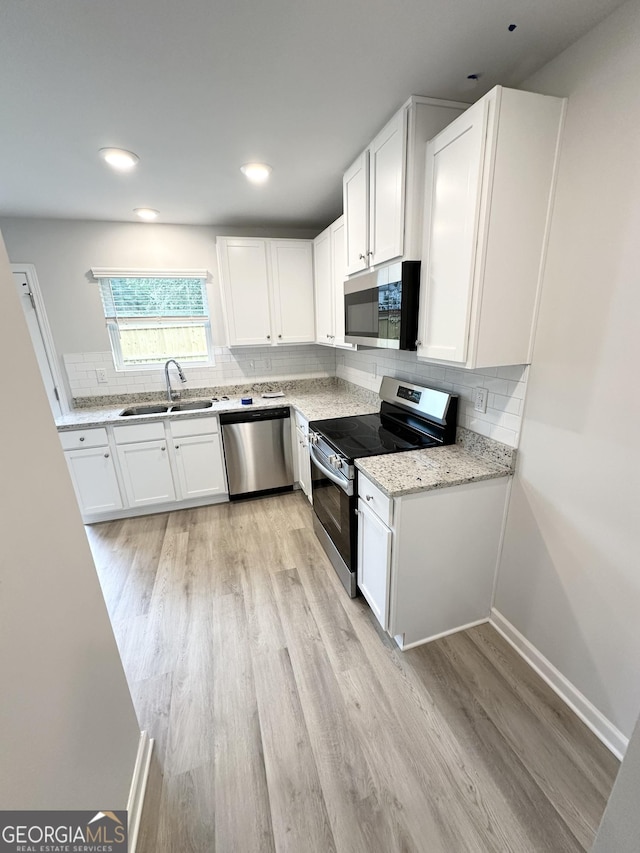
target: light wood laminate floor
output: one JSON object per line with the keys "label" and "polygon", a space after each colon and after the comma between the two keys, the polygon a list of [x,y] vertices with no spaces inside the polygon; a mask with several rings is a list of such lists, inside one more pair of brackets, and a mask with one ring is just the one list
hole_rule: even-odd
{"label": "light wood laminate floor", "polygon": [[310,506],[299,492],[287,495],[94,525],[87,530],[140,722],[156,741],[138,848],[139,853],[330,853],[430,853],[578,851],[589,850],[619,763],[488,624],[404,653],[380,632],[364,600],[347,598],[312,532]]}

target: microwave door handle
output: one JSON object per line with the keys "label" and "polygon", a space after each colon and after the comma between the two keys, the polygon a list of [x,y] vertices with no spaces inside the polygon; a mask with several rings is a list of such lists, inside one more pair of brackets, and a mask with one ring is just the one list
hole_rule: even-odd
{"label": "microwave door handle", "polygon": [[339,487],[350,497],[353,493],[353,482],[341,477],[331,470],[329,469],[319,460],[317,450],[313,445],[309,445],[310,454],[313,461],[322,473],[331,481]]}

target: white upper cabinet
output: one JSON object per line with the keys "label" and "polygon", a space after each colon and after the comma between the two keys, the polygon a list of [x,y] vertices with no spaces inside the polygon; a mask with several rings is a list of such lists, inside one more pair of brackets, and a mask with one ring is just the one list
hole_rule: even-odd
{"label": "white upper cabinet", "polygon": [[343,177],[343,203],[345,224],[346,271],[348,275],[361,271],[368,266],[369,258],[368,234],[369,188],[368,151],[364,151],[346,172]]}
{"label": "white upper cabinet", "polygon": [[563,99],[496,87],[427,144],[424,234],[421,287],[418,357],[469,368],[530,363],[564,105]]}
{"label": "white upper cabinet", "polygon": [[314,265],[316,332],[316,343],[350,349],[356,349],[354,345],[345,343],[344,299],[345,261],[345,236],[344,217],[340,217],[314,239]]}
{"label": "white upper cabinet", "polygon": [[271,342],[271,317],[268,276],[267,241],[260,239],[236,238],[218,238],[217,243],[220,273],[225,307],[229,346],[265,345]]}
{"label": "white upper cabinet", "polygon": [[424,178],[424,150],[427,141],[445,127],[466,108],[466,104],[413,96],[392,118],[346,172],[343,179],[343,196],[345,223],[346,271],[350,275],[396,258],[420,260]]}
{"label": "white upper cabinet", "polygon": [[275,344],[313,342],[315,337],[312,241],[288,240],[269,240],[273,308],[272,316],[274,321],[272,327],[275,334]]}
{"label": "white upper cabinet", "polygon": [[334,306],[335,302],[332,272],[331,227],[328,227],[315,238],[313,244],[314,262],[316,342],[321,344],[332,345],[334,336]]}
{"label": "white upper cabinet", "polygon": [[279,240],[218,237],[217,246],[226,324],[229,346],[248,346],[314,342],[314,319],[312,241],[303,240]]}
{"label": "white upper cabinet", "polygon": [[369,147],[369,167],[370,175],[369,194],[369,244],[368,251],[369,265],[373,266],[403,254],[404,203],[404,187],[407,117],[406,111],[400,111],[393,118],[376,137]]}
{"label": "white upper cabinet", "polygon": [[344,295],[344,284],[346,276],[346,260],[344,215],[330,225],[332,254],[332,271],[334,307],[334,346],[342,348],[356,350],[358,345],[345,342],[345,318]]}

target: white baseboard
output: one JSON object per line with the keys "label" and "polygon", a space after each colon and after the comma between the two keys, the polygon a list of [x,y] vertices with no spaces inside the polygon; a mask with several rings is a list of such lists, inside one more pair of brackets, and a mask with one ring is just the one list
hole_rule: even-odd
{"label": "white baseboard", "polygon": [[616,757],[622,760],[628,744],[628,739],[531,643],[498,611],[494,608],[491,613],[490,623],[578,716]]}
{"label": "white baseboard", "polygon": [[404,635],[396,635],[394,639],[402,651],[406,651],[462,631],[464,631],[488,622],[490,618],[486,617],[454,628],[426,638],[403,645],[403,639]]}
{"label": "white baseboard", "polygon": [[127,807],[128,817],[129,853],[135,853],[149,770],[154,741],[146,731],[141,731],[134,770]]}

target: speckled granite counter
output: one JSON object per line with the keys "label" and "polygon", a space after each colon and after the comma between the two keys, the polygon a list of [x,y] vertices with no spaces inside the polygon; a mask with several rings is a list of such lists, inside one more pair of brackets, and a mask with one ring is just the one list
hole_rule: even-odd
{"label": "speckled granite counter", "polygon": [[[313,420],[364,414],[378,411],[379,404],[340,386],[335,385],[330,387],[320,387],[316,389],[299,391],[294,388],[285,391],[285,397],[262,399],[258,393],[254,393],[252,406],[243,406],[238,398],[214,403],[210,408],[187,412],[129,416],[123,417],[120,413],[131,401],[105,407],[75,409],[70,413],[56,419],[56,424],[59,431],[81,428],[99,427],[108,424],[124,424],[158,421],[167,418],[182,420],[192,418],[197,418],[251,408],[270,408],[290,405],[299,411],[308,420]],[[196,399],[206,399],[205,394]]]}
{"label": "speckled granite counter", "polygon": [[[264,398],[259,396],[266,386],[254,386],[253,391],[239,386],[215,389],[198,389],[190,399],[204,399],[228,393],[231,399],[214,403],[211,408],[187,412],[126,416],[120,414],[126,406],[151,402],[164,402],[150,394],[143,394],[135,401],[130,398],[109,398],[110,405],[79,408],[55,420],[59,431],[114,425],[159,421],[169,418],[179,420],[203,417],[251,408],[240,403],[240,395],[253,394],[252,408],[294,407],[309,421],[379,412],[379,399],[377,395],[341,380],[303,380],[280,383],[284,397]],[[459,427],[455,446],[357,459],[357,467],[391,497],[509,475],[513,470],[516,453],[514,449]]]}
{"label": "speckled granite counter", "polygon": [[509,476],[512,472],[509,468],[487,460],[470,452],[459,445],[453,445],[445,447],[389,454],[356,460],[356,467],[379,487],[388,497],[393,497],[500,477]]}

